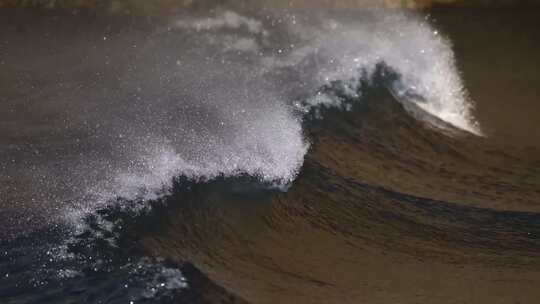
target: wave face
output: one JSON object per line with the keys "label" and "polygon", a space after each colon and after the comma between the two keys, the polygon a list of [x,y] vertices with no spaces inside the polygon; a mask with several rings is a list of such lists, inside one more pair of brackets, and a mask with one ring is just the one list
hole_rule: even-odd
{"label": "wave face", "polygon": [[[43,16],[27,25],[37,30],[22,34],[15,26],[5,29],[6,51],[0,60],[5,67],[0,79],[8,79],[0,117],[3,122],[1,153],[4,185],[0,189],[3,225],[1,249],[5,254],[0,266],[7,268],[0,294],[8,303],[29,302],[54,303],[64,298],[80,302],[196,302],[215,301],[280,302],[267,288],[284,276],[287,287],[281,299],[295,299],[294,289],[313,292],[321,304],[328,286],[353,288],[343,265],[338,263],[339,279],[327,281],[320,276],[345,248],[334,251],[313,276],[301,267],[287,272],[278,261],[303,253],[291,247],[296,241],[314,239],[308,250],[340,247],[346,239],[372,254],[389,248],[369,234],[370,226],[384,241],[408,231],[417,248],[405,241],[394,241],[398,254],[433,259],[439,263],[469,260],[480,264],[463,243],[452,250],[459,227],[470,227],[469,237],[483,246],[502,247],[500,255],[482,250],[486,263],[506,263],[513,252],[504,248],[522,245],[516,254],[530,255],[514,263],[530,267],[536,260],[538,217],[535,213],[523,214],[510,207],[502,211],[483,211],[487,201],[494,199],[492,207],[509,206],[513,198],[534,209],[534,203],[522,197],[538,195],[535,182],[517,185],[516,181],[533,173],[529,163],[517,161],[515,172],[495,171],[494,166],[511,158],[484,153],[480,127],[472,115],[473,107],[457,70],[450,43],[425,17],[398,11],[305,12],[266,9],[258,12],[216,9],[205,15],[188,11],[158,19],[133,17],[115,21],[91,17]],[[474,172],[486,172],[482,195],[471,195],[463,208],[448,203],[463,200],[463,193],[469,191]],[[497,246],[482,239],[482,230],[499,221],[506,223],[492,234]],[[28,42],[42,44],[44,51],[36,56]],[[510,185],[501,196],[495,184]],[[321,257],[305,258],[306,268]],[[504,237],[524,233],[523,239],[513,240]],[[224,265],[230,265],[238,275],[233,278]],[[448,236],[436,229],[450,225]],[[418,267],[407,257],[407,267]],[[356,261],[350,267],[360,272]]]}

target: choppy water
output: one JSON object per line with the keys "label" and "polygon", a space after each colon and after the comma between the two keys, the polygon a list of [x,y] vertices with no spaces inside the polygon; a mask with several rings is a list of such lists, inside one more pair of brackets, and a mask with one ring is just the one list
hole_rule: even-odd
{"label": "choppy water", "polygon": [[3,12],[0,50],[1,122],[0,253],[0,300],[7,303],[292,303],[395,303],[428,303],[531,302],[538,296],[540,241],[540,162],[534,147],[526,149],[496,136],[497,125],[484,125],[476,119],[485,107],[476,108],[458,67],[450,39],[438,23],[439,18],[406,12],[382,10],[338,11],[222,8],[203,12],[188,11],[149,17],[9,11]]}

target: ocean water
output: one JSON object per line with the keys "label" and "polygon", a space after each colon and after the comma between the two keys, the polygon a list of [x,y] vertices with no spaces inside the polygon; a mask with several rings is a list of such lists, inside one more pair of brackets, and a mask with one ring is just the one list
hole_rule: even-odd
{"label": "ocean water", "polygon": [[[218,7],[147,15],[110,15],[87,11],[56,11],[4,10],[0,16],[0,157],[0,303],[495,303],[536,303],[540,273],[540,167],[534,63],[537,49],[536,12],[476,12],[464,11],[422,13],[376,8],[347,10]],[[528,64],[518,65],[520,54],[528,54]],[[513,103],[524,105],[525,110],[515,110]]]}

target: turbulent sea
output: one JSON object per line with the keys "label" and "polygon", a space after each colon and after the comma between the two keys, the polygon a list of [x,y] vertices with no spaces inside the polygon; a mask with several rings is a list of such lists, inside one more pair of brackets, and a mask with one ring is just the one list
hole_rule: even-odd
{"label": "turbulent sea", "polygon": [[219,6],[212,9],[187,9],[160,15],[112,15],[86,11],[43,11],[4,9],[0,14],[0,303],[539,303],[540,295],[540,113],[538,84],[540,11],[439,11],[419,13],[381,9],[272,8]]}

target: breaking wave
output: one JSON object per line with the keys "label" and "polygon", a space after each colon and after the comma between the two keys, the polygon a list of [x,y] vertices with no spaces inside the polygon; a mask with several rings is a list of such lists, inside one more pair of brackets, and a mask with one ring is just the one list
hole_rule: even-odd
{"label": "breaking wave", "polygon": [[[174,176],[184,176],[194,180],[207,180],[220,176],[237,176],[245,174],[259,178],[265,182],[283,186],[292,182],[299,170],[309,146],[302,129],[303,114],[315,107],[339,107],[347,110],[342,98],[362,97],[361,82],[370,82],[379,65],[383,64],[397,76],[387,82],[388,87],[401,102],[414,104],[429,113],[461,129],[480,134],[480,130],[471,113],[472,108],[456,68],[450,44],[439,32],[418,16],[394,12],[372,11],[352,16],[311,16],[293,13],[271,16],[243,16],[230,10],[203,18],[179,17],[153,34],[140,46],[122,77],[120,95],[113,98],[105,111],[97,111],[94,124],[105,126],[107,141],[116,141],[112,150],[128,160],[120,166],[113,164],[104,185],[93,191],[104,202],[120,196],[132,200],[144,193],[144,200],[155,199],[157,194],[168,188]],[[342,97],[329,94],[321,89],[337,82],[343,87]]]}
{"label": "breaking wave", "polygon": [[[254,180],[267,191],[287,191],[300,173],[314,138],[308,124],[313,121],[324,121],[327,110],[350,111],[366,101],[367,90],[380,86],[389,91],[404,107],[425,114],[412,116],[428,124],[441,121],[448,126],[478,135],[482,132],[472,116],[473,106],[462,84],[449,41],[420,16],[396,11],[373,10],[348,14],[308,14],[290,11],[253,14],[219,10],[207,16],[181,15],[143,30],[135,29],[97,36],[91,43],[66,47],[63,52],[85,53],[89,46],[96,57],[86,55],[87,62],[62,74],[60,81],[45,83],[42,89],[27,97],[28,110],[48,123],[32,144],[14,144],[4,153],[14,161],[4,165],[13,185],[6,190],[13,202],[32,202],[12,207],[33,220],[36,232],[53,226],[60,231],[60,241],[36,260],[47,259],[45,278],[53,271],[55,279],[66,280],[77,278],[80,284],[93,275],[114,272],[126,283],[121,296],[143,301],[160,297],[157,293],[190,288],[181,271],[160,260],[149,260],[137,249],[136,232],[124,232],[124,225],[136,223],[179,188],[225,180]],[[21,230],[33,230],[25,223],[13,225],[10,239]],[[30,132],[20,138],[36,136]]]}

